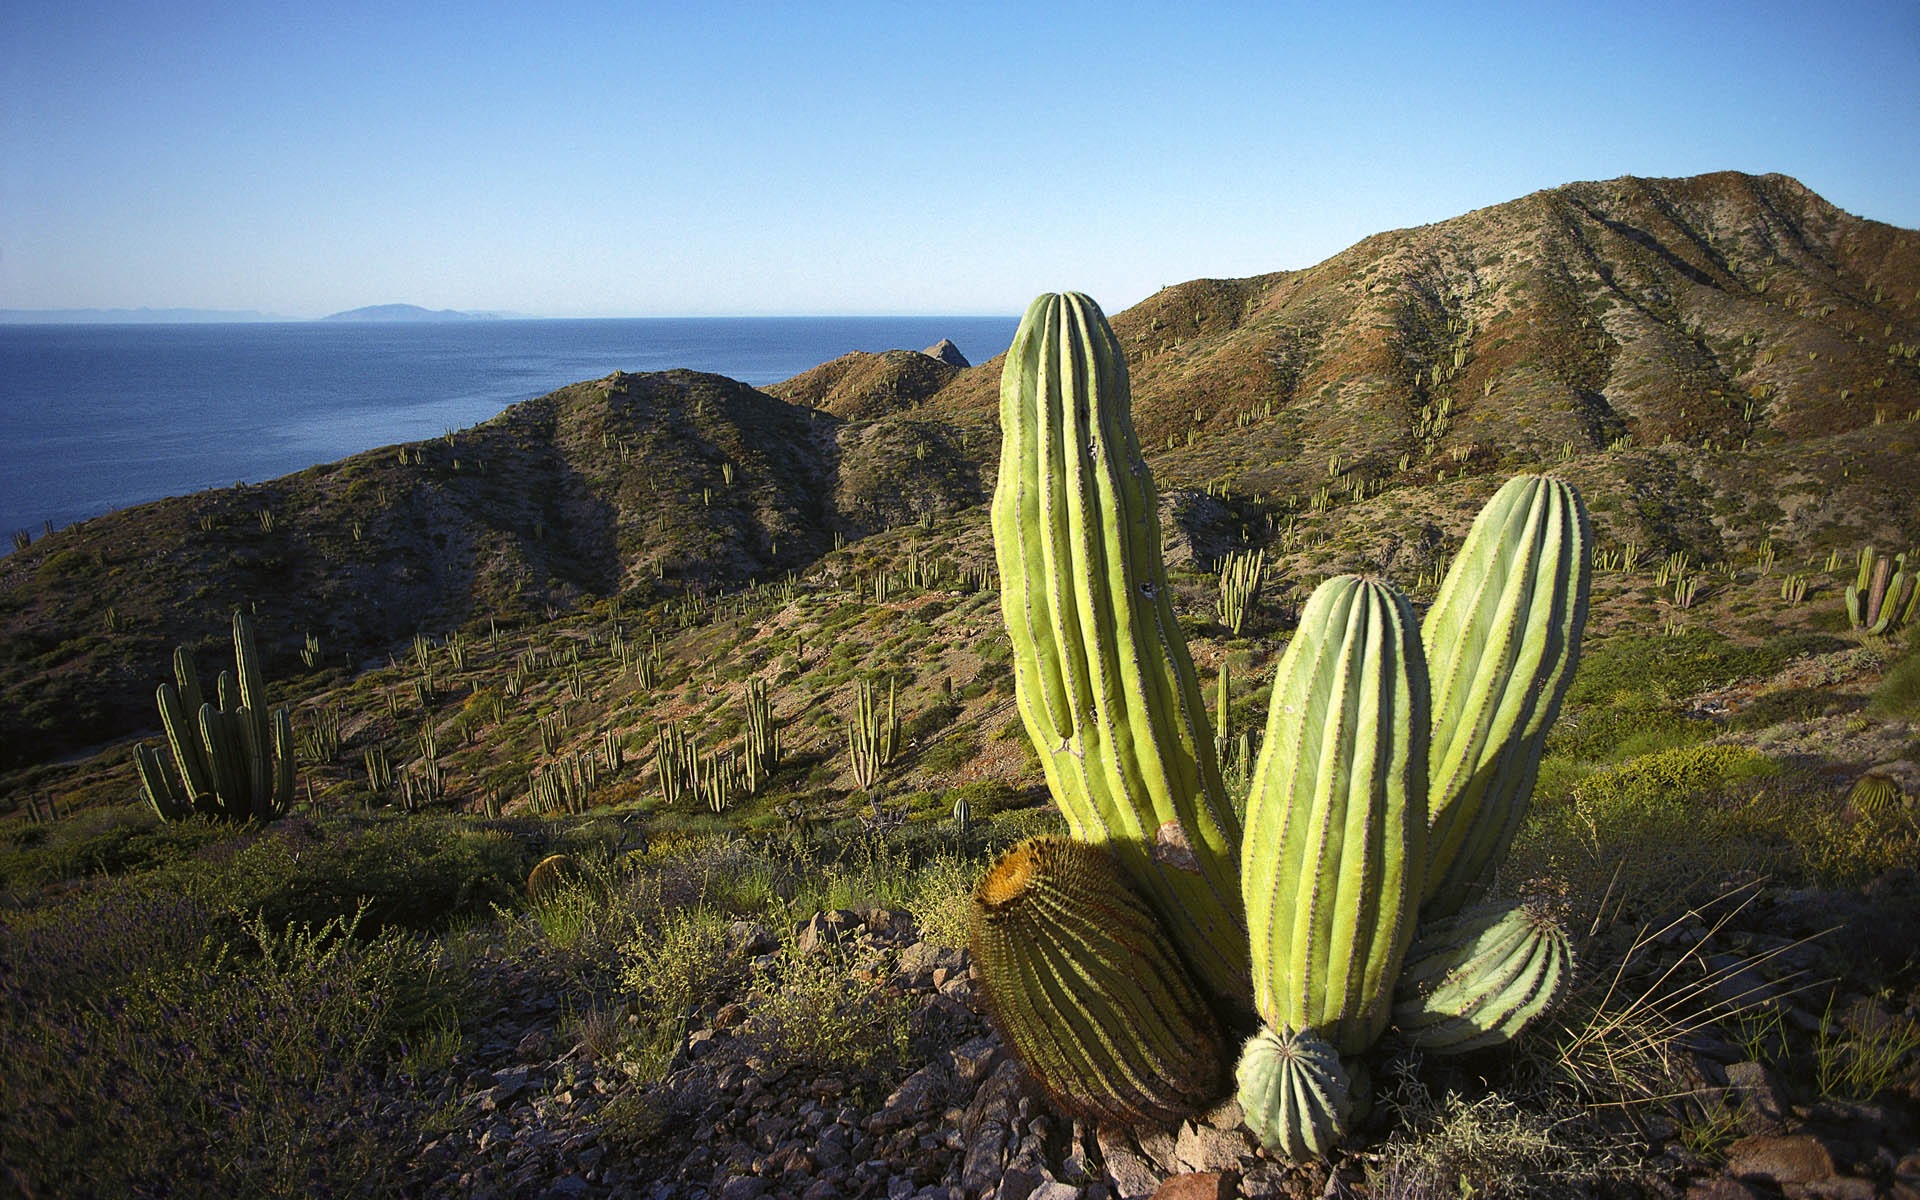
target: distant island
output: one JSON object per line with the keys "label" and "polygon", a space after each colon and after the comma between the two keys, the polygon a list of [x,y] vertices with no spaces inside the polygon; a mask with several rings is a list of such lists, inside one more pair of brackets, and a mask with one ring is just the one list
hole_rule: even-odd
{"label": "distant island", "polygon": [[320,319],[326,321],[396,322],[442,322],[504,319],[508,314],[453,310],[432,310],[409,304],[383,304],[358,308],[329,315]]}

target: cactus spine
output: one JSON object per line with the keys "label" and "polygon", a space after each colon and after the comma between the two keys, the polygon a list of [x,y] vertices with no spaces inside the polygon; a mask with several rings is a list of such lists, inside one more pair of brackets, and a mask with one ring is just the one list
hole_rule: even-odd
{"label": "cactus spine", "polygon": [[971,950],[982,970],[989,1011],[1008,1044],[1062,1106],[1079,1114],[1130,1123],[1173,1121],[1211,1100],[1220,1083],[1220,1054],[1214,1017],[1155,918],[1107,850],[1062,838],[1041,836],[1017,845],[998,860],[976,890],[972,911]]}
{"label": "cactus spine", "polygon": [[1241,862],[1257,1013],[1275,1031],[1313,1030],[1343,1055],[1363,1053],[1389,1022],[1393,986],[1413,930],[1425,861],[1427,774],[1427,682],[1414,614],[1408,598],[1387,584],[1350,575],[1330,580],[1315,591],[1277,671],[1266,734],[1248,803]]}
{"label": "cactus spine", "polygon": [[1081,294],[1039,296],[1028,308],[1006,360],[1001,389],[1002,460],[991,511],[1004,614],[1013,647],[1017,702],[1052,791],[1076,839],[1109,847],[1163,920],[1175,944],[1210,991],[1221,998],[1246,995],[1246,943],[1237,876],[1238,819],[1226,800],[1194,671],[1174,614],[1161,555],[1155,490],[1131,424],[1128,376],[1121,350],[1097,304]]}
{"label": "cactus spine", "polygon": [[178,775],[170,775],[156,752],[144,745],[136,747],[136,770],[146,797],[163,820],[179,820],[194,812],[232,821],[269,820],[284,814],[292,800],[294,788],[294,747],[290,717],[286,707],[267,712],[264,680],[250,622],[243,612],[235,612],[232,628],[236,673],[221,672],[216,683],[217,706],[204,700],[190,654],[181,646],[174,655],[175,683],[160,684],[155,699]]}
{"label": "cactus spine", "polygon": [[1545,737],[1573,676],[1587,613],[1591,576],[1591,533],[1584,505],[1571,486],[1547,476],[1519,476],[1505,484],[1479,513],[1422,626],[1422,636],[1432,688],[1432,737],[1428,851],[1423,918],[1449,916],[1484,891],[1522,821],[1537,773]]}

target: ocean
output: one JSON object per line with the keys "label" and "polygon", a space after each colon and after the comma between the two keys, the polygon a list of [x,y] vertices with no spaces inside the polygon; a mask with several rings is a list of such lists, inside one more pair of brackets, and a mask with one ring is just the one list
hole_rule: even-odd
{"label": "ocean", "polygon": [[977,365],[1009,347],[1018,317],[696,318],[490,321],[406,324],[309,322],[202,325],[0,325],[0,540],[0,553],[11,552],[13,531],[65,525],[123,507],[237,482],[259,482],[379,446],[433,437],[489,419],[514,403],[617,370],[636,372],[683,368],[719,373],[755,386],[778,382],[852,350],[922,349],[948,337]]}

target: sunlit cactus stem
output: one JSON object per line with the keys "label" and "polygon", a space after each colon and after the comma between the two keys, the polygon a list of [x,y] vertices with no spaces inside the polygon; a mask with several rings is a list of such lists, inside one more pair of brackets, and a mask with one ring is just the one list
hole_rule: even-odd
{"label": "sunlit cactus stem", "polygon": [[1195,673],[1176,619],[1162,559],[1155,489],[1131,424],[1127,370],[1120,347],[1099,307],[1083,294],[1043,295],[1030,304],[1007,356],[1001,387],[1002,456],[991,513],[1005,618],[1012,644],[1018,706],[1051,790],[1076,839],[1109,847],[1161,918],[1176,946],[1215,997],[1244,998],[1247,988],[1246,941],[1238,882],[1239,820],[1226,800]]}
{"label": "sunlit cactus stem", "polygon": [[1432,691],[1428,858],[1422,919],[1444,918],[1485,892],[1520,826],[1537,774],[1545,738],[1575,671],[1591,588],[1591,532],[1584,505],[1574,487],[1551,477],[1528,475],[1507,481],[1478,515],[1421,626]]}
{"label": "sunlit cactus stem", "polygon": [[1413,932],[1425,861],[1427,774],[1428,685],[1413,611],[1409,599],[1386,583],[1349,575],[1330,580],[1314,592],[1277,670],[1265,738],[1249,796],[1241,858],[1256,1009],[1270,1030],[1313,1031],[1344,1056],[1364,1053],[1388,1025],[1393,987]]}

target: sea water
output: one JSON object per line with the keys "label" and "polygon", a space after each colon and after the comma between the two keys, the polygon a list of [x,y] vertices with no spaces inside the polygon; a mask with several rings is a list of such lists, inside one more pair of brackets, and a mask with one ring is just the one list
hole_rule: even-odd
{"label": "sea water", "polygon": [[716,373],[756,386],[777,382],[853,350],[920,349],[950,338],[974,364],[1008,348],[1019,319],[1007,317],[698,318],[487,321],[395,324],[328,322],[191,325],[0,325],[0,540],[0,553],[10,552],[12,531],[57,528],[113,509],[237,482],[258,482],[379,446],[429,438],[488,419],[514,403],[606,374],[685,368]]}

